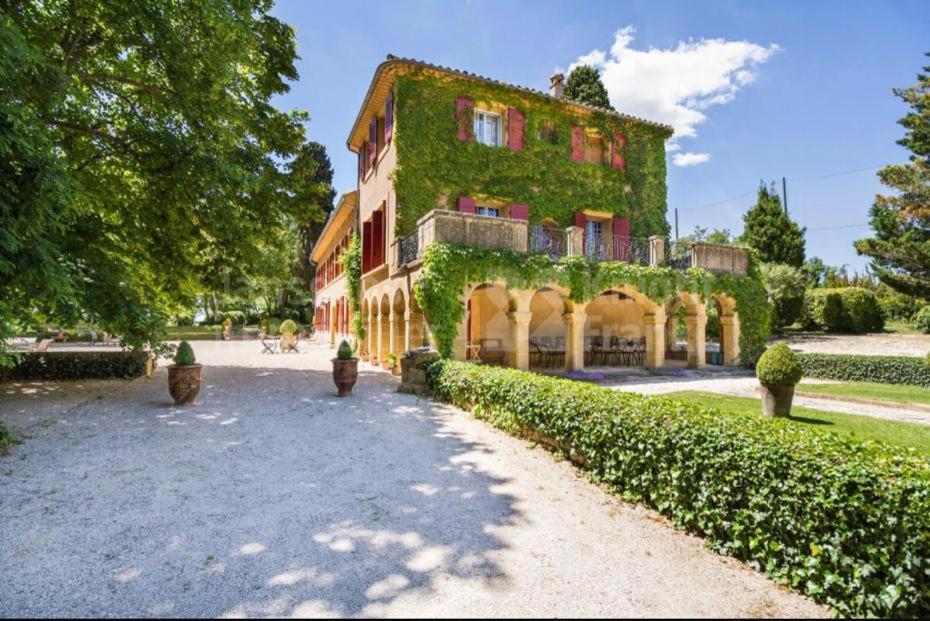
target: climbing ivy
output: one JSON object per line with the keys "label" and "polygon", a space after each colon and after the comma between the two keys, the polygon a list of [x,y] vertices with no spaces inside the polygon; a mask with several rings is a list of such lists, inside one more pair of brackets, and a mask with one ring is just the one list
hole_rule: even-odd
{"label": "climbing ivy", "polygon": [[339,259],[345,271],[346,279],[346,291],[349,308],[352,313],[351,327],[356,339],[360,341],[366,337],[366,329],[359,309],[360,305],[361,277],[362,272],[361,249],[360,241],[357,234],[353,234],[346,250]]}
{"label": "climbing ivy", "polygon": [[[454,209],[457,196],[469,196],[530,205],[530,222],[551,218],[562,227],[570,225],[574,211],[585,209],[607,212],[630,218],[632,236],[667,235],[666,173],[665,142],[672,130],[601,111],[578,115],[564,103],[526,91],[504,86],[418,71],[397,78],[395,87],[397,167],[393,176],[398,205],[396,233],[403,236],[412,232],[418,219],[434,208]],[[493,105],[497,112],[510,107],[518,108],[525,116],[525,147],[521,152],[457,140],[456,98],[469,97],[479,107]],[[571,158],[571,127],[574,123],[596,131],[608,141],[619,131],[626,139],[626,171],[605,165],[574,162]]]}
{"label": "climbing ivy", "polygon": [[744,363],[751,364],[764,349],[770,333],[771,321],[771,308],[757,270],[757,262],[752,253],[746,275],[724,274],[717,275],[698,268],[681,271],[666,267],[655,267],[617,262],[594,262],[583,256],[575,256],[553,259],[545,255],[520,253],[506,249],[486,249],[468,245],[433,243],[425,251],[422,274],[414,286],[414,294],[424,313],[442,357],[451,357],[458,326],[464,317],[465,309],[461,296],[468,285],[486,282],[499,282],[509,289],[533,289],[554,285],[567,290],[569,299],[576,302],[589,302],[606,290],[630,285],[660,305],[678,292],[696,293],[704,302],[716,294],[723,294],[735,300],[740,322],[740,340],[741,356]]}

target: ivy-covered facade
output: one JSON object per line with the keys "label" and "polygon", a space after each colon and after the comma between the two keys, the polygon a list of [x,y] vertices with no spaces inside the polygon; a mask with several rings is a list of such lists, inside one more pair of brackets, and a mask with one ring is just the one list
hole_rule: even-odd
{"label": "ivy-covered facade", "polygon": [[[378,67],[348,140],[348,147],[358,155],[358,242],[356,249],[358,302],[352,308],[363,356],[382,364],[396,361],[405,349],[430,342],[444,355],[520,367],[661,366],[671,363],[700,367],[708,362],[734,364],[751,356],[768,334],[768,308],[753,269],[725,275],[689,270],[685,276],[664,264],[664,241],[668,234],[665,142],[671,135],[670,127],[561,98],[558,75],[553,77],[553,91],[548,94],[425,63],[391,57]],[[707,315],[712,315],[720,337],[717,356],[705,353]],[[541,232],[559,242],[534,255],[534,238]],[[739,313],[752,305],[751,329],[740,332]]]}

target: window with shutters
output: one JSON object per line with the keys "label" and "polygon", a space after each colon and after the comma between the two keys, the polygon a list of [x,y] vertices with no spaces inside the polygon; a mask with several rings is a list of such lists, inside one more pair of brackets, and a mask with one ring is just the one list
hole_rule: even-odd
{"label": "window with shutters", "polygon": [[478,215],[496,218],[501,218],[501,209],[498,207],[484,206],[478,205],[476,209],[477,216]]}
{"label": "window with shutters", "polygon": [[476,142],[490,146],[501,147],[502,123],[502,119],[501,115],[488,111],[475,109],[474,112],[474,134]]}
{"label": "window with shutters", "polygon": [[588,135],[585,143],[584,160],[586,163],[595,164],[604,164],[604,140],[598,136],[592,136]]}
{"label": "window with shutters", "polygon": [[553,122],[543,121],[539,126],[537,136],[540,141],[552,144],[557,144],[558,140],[558,136],[557,125]]}

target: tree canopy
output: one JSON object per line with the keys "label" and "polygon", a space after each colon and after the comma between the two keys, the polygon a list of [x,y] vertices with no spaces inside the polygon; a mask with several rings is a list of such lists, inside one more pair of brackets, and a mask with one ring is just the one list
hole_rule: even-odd
{"label": "tree canopy", "polygon": [[918,84],[908,88],[894,89],[894,93],[912,108],[899,123],[906,128],[905,136],[897,142],[911,151],[910,163],[886,166],[878,174],[882,184],[897,192],[892,195],[877,195],[870,212],[870,223],[875,233],[874,237],[860,240],[854,243],[858,253],[871,257],[871,269],[883,283],[904,294],[930,299],[930,65],[918,77]]}
{"label": "tree canopy", "polygon": [[232,273],[247,273],[257,258],[256,239],[271,239],[291,220],[306,222],[321,218],[302,199],[317,186],[308,166],[299,166],[307,112],[281,112],[270,101],[297,78],[295,37],[292,28],[270,15],[271,0],[184,0],[168,4],[116,0],[104,2],[43,1],[0,4],[0,257],[0,337],[38,315],[61,323],[90,320],[134,346],[157,342],[167,313],[191,303],[198,292]]}
{"label": "tree canopy", "polygon": [[744,230],[741,241],[756,250],[760,260],[765,263],[785,264],[797,268],[803,267],[805,257],[805,229],[792,220],[783,208],[780,198],[774,187],[768,188],[761,182],[756,203],[744,216]]}
{"label": "tree canopy", "polygon": [[574,101],[594,106],[610,109],[614,109],[609,100],[609,96],[598,71],[594,67],[587,65],[582,65],[575,68],[569,73],[565,88],[565,97]]}

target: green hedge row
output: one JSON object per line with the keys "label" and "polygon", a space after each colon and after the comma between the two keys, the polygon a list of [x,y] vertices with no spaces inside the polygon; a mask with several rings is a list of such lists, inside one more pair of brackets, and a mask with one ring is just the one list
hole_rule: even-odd
{"label": "green hedge row", "polygon": [[924,359],[917,357],[895,356],[878,356],[831,354],[805,353],[800,355],[804,370],[804,377],[845,381],[860,381],[890,384],[907,384],[930,388],[930,369]]}
{"label": "green hedge row", "polygon": [[749,417],[659,398],[623,393],[583,383],[513,370],[442,360],[430,366],[427,376],[436,397],[463,407],[509,431],[530,437],[542,436],[571,454],[581,455],[593,478],[609,485],[628,498],[644,502],[670,518],[676,526],[704,536],[715,550],[738,558],[835,609],[842,615],[923,616],[930,614],[930,461],[894,448],[873,444],[857,444],[836,435],[800,427],[787,421]]}
{"label": "green hedge row", "polygon": [[139,377],[145,373],[147,353],[143,351],[103,351],[99,352],[85,351],[65,352],[27,353],[19,355],[19,361],[14,367],[7,369],[0,369],[0,379],[33,380],[109,379],[114,378],[129,379]]}
{"label": "green hedge row", "polygon": [[865,333],[882,331],[885,321],[884,312],[875,294],[870,290],[858,287],[844,287],[842,288],[819,288],[808,290],[805,294],[804,305],[802,312],[801,323],[808,329],[823,329],[831,332],[850,333]]}

